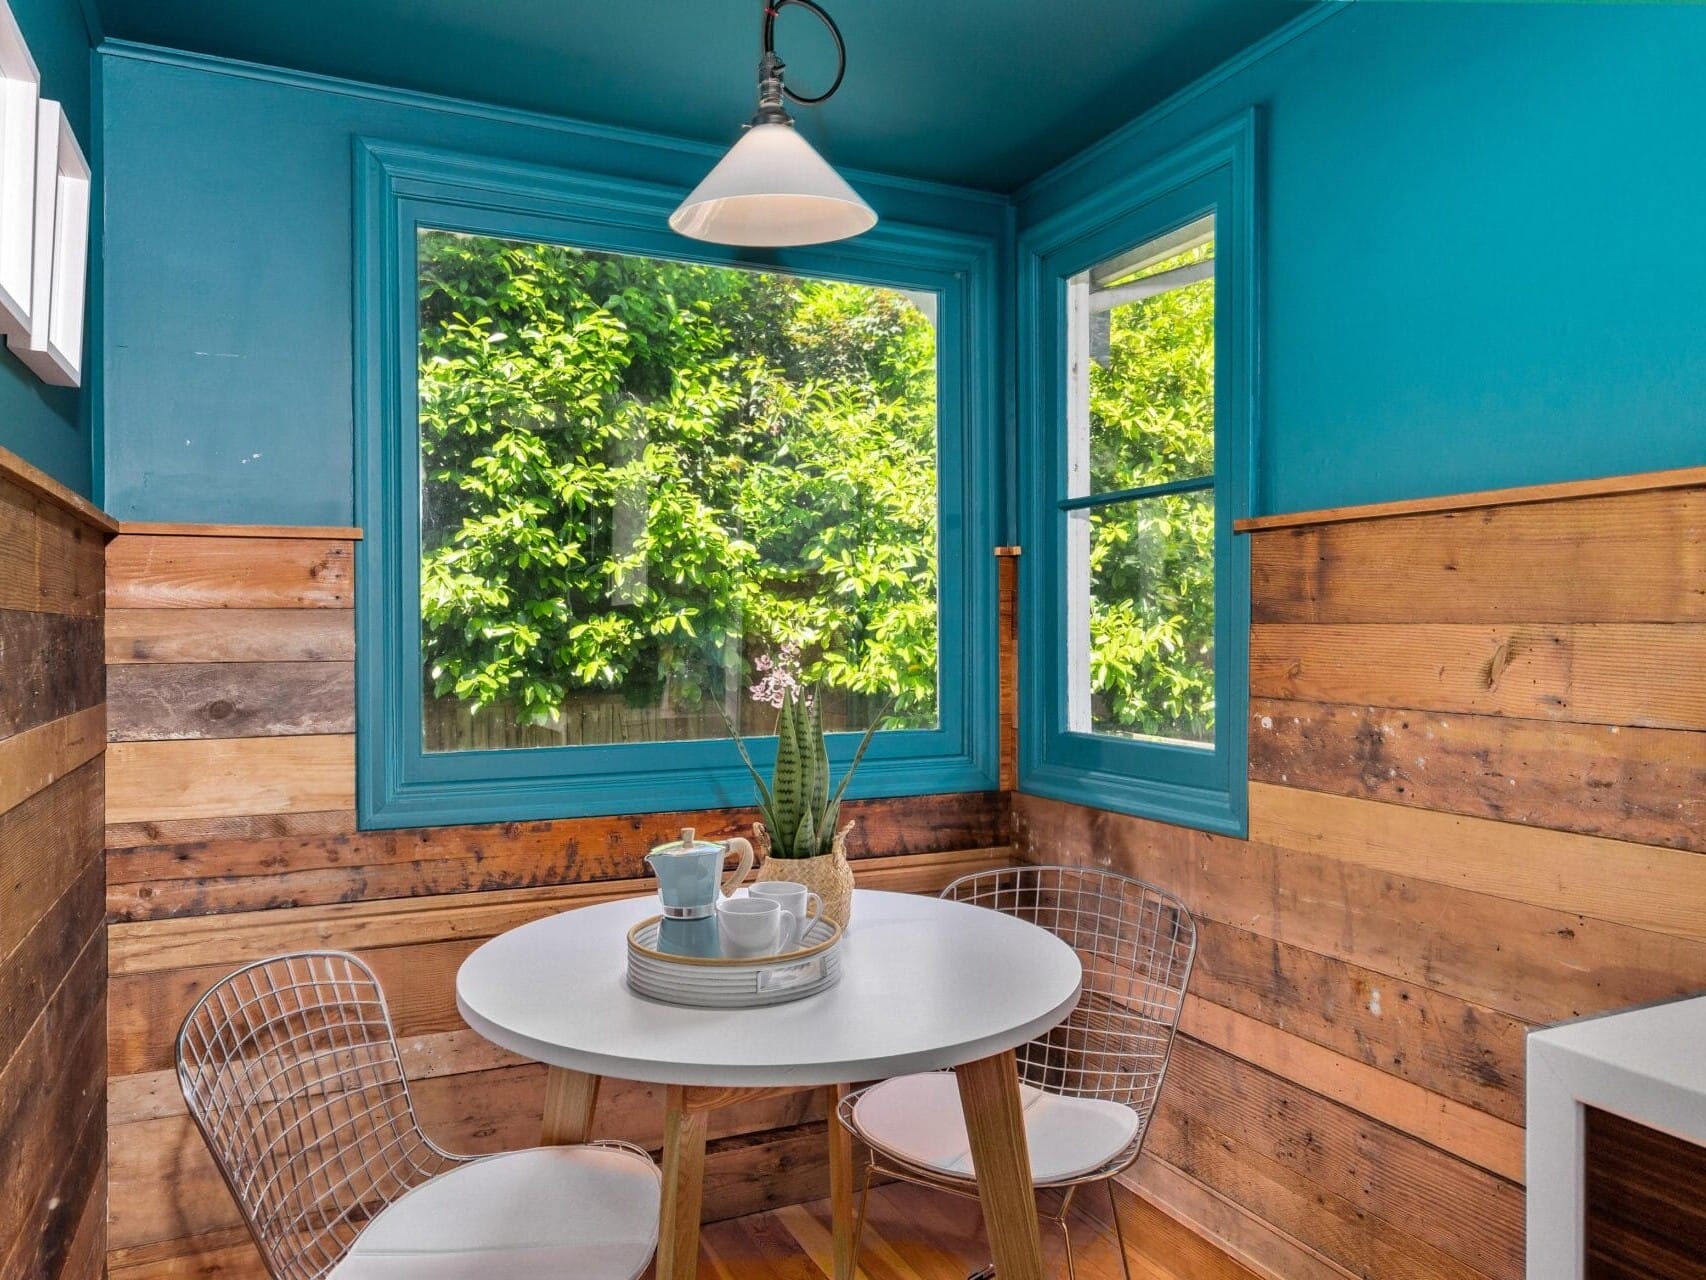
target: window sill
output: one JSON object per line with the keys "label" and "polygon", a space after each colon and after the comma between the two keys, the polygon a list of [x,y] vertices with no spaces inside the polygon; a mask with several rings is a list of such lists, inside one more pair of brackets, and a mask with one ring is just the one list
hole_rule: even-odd
{"label": "window sill", "polygon": [[1089,770],[1052,765],[1040,765],[1021,769],[1018,792],[1241,838],[1248,836],[1247,787],[1242,780],[1229,791],[1170,783],[1100,770]]}

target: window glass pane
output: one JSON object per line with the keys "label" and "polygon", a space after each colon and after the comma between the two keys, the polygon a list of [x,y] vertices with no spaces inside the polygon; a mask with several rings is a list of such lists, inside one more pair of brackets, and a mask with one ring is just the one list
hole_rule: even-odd
{"label": "window glass pane", "polygon": [[1076,330],[1069,416],[1078,419],[1081,442],[1073,477],[1072,496],[1111,492],[1208,475],[1214,470],[1214,251],[1212,215],[1086,271],[1069,282],[1069,322]]}
{"label": "window glass pane", "polygon": [[418,237],[424,739],[428,751],[725,737],[719,705],[749,733],[773,732],[775,697],[788,680],[822,684],[827,728],[862,729],[894,693],[899,727],[937,724],[937,445],[935,295],[431,230]]}
{"label": "window glass pane", "polygon": [[1115,503],[1070,513],[1068,547],[1079,552],[1076,631],[1079,645],[1072,650],[1070,727],[1077,731],[1213,744],[1215,723],[1214,638],[1214,505],[1211,491],[1199,491]]}

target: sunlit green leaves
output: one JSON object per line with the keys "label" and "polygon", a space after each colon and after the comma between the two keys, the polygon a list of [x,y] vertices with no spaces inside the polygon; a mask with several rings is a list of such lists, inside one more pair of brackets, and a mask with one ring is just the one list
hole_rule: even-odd
{"label": "sunlit green leaves", "polygon": [[430,689],[535,724],[553,720],[578,690],[618,690],[635,704],[692,704],[725,682],[744,683],[751,658],[796,645],[810,681],[878,696],[899,692],[902,723],[934,723],[936,683],[935,339],[929,321],[903,296],[888,290],[432,232],[421,237],[422,620]]}
{"label": "sunlit green leaves", "polygon": [[[1215,725],[1214,658],[1214,507],[1207,494],[1184,494],[1101,507],[1091,521],[1089,656],[1093,726],[1100,731],[1211,741]],[[1214,467],[1214,317],[1212,281],[1203,281],[1111,310],[1107,359],[1090,370],[1092,491],[1107,492],[1210,474]],[[1212,250],[1207,246],[1160,265],[1163,269],[1199,259]]]}

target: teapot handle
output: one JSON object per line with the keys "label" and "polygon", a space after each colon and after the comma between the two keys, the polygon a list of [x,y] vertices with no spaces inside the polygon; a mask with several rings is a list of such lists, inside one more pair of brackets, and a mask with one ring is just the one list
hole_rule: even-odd
{"label": "teapot handle", "polygon": [[752,869],[754,861],[754,851],[752,845],[746,839],[737,836],[731,838],[726,842],[730,851],[739,854],[738,866],[724,878],[722,885],[722,893],[727,896],[740,886]]}

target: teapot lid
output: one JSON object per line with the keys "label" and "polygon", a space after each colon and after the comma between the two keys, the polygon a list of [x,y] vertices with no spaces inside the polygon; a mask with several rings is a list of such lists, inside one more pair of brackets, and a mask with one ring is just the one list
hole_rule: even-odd
{"label": "teapot lid", "polygon": [[682,829],[678,840],[670,842],[655,847],[650,851],[655,854],[672,854],[718,852],[726,850],[726,846],[696,838],[696,830],[690,826]]}

